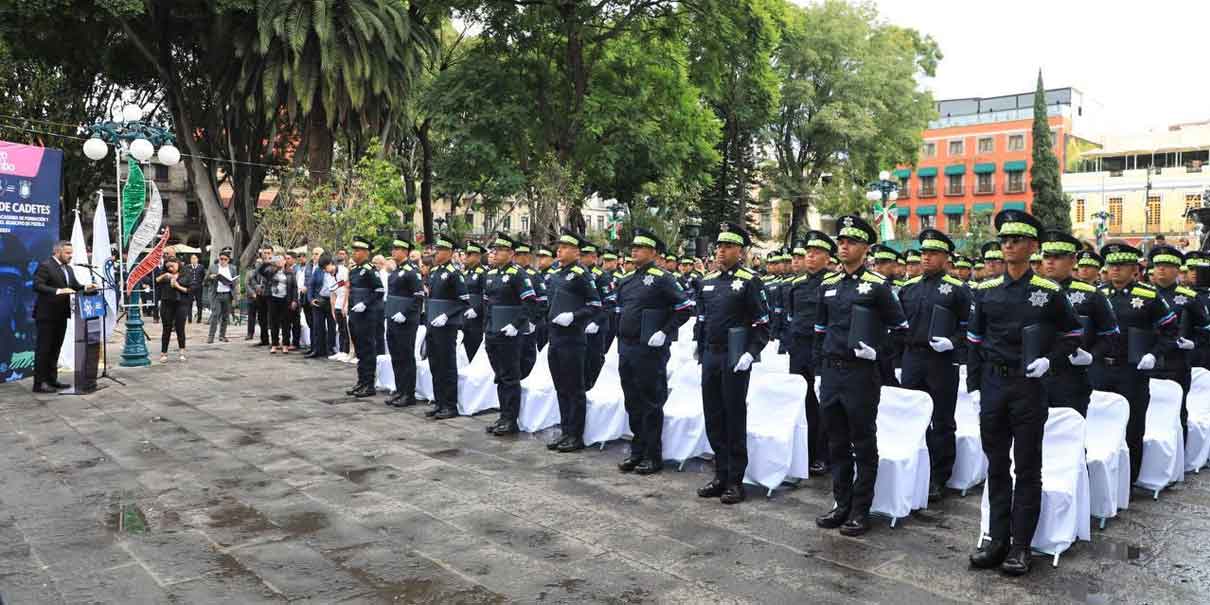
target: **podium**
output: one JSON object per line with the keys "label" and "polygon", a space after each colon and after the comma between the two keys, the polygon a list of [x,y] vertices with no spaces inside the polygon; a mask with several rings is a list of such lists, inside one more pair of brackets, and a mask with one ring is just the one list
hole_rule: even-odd
{"label": "podium", "polygon": [[105,317],[107,313],[106,302],[101,293],[87,294],[79,291],[74,297],[72,322],[74,322],[74,354],[73,385],[60,393],[70,395],[80,395],[90,393],[97,390],[98,368],[103,338]]}

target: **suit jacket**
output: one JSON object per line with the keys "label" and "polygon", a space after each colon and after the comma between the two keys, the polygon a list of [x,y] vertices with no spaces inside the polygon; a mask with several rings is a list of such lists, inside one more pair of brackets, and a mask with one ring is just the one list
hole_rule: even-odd
{"label": "suit jacket", "polygon": [[36,295],[34,318],[44,321],[67,320],[71,317],[71,300],[69,296],[55,294],[56,290],[62,288],[70,288],[78,292],[84,288],[75,277],[73,270],[68,265],[65,278],[63,268],[53,256],[41,262],[36,269],[34,277],[34,288]]}

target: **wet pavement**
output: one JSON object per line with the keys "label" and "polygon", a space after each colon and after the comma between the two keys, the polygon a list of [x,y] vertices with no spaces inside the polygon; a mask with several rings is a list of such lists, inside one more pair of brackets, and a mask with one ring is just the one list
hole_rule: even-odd
{"label": "wet pavement", "polygon": [[342,395],[355,376],[352,365],[272,355],[241,340],[192,347],[189,360],[113,372],[122,382],[85,397],[31,395],[28,383],[0,385],[0,591],[5,603],[247,603],[303,601],[326,603],[1183,603],[1210,603],[1210,476],[1192,476],[1154,500],[1135,490],[1129,510],[1065,554],[1058,569],[1037,558],[1033,575],[1018,580],[968,569],[966,560],[979,534],[979,492],[947,498],[890,529],[884,520],[868,535],[855,540],[814,528],[813,518],[831,504],[825,478],[778,490],[770,500],[751,487],[748,501],[733,508],[695,497],[694,490],[708,479],[709,463],[696,462],[648,478],[619,474],[613,466],[627,453],[624,441],[574,454],[554,454],[541,447],[549,435],[494,439],[482,431],[495,414],[435,423],[422,417],[427,405],[400,411]]}

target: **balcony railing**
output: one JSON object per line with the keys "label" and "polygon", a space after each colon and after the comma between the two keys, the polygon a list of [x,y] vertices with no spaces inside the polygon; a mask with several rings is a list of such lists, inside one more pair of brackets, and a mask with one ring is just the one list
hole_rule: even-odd
{"label": "balcony railing", "polygon": [[994,185],[989,184],[985,185],[981,184],[976,186],[975,194],[990,194],[994,193]]}
{"label": "balcony railing", "polygon": [[946,189],[946,196],[959,196],[964,195],[964,185],[948,185]]}
{"label": "balcony railing", "polygon": [[935,186],[924,186],[922,185],[917,195],[922,198],[930,198],[936,196],[936,190]]}

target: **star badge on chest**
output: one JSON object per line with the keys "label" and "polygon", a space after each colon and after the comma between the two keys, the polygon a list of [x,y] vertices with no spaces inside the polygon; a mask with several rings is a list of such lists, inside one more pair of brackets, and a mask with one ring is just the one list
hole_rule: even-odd
{"label": "star badge on chest", "polygon": [[510,277],[509,275],[505,275],[502,279],[503,283],[507,283],[509,281]]}
{"label": "star badge on chest", "polygon": [[1032,306],[1041,307],[1045,305],[1049,298],[1048,294],[1040,290],[1037,290],[1030,295],[1029,300]]}
{"label": "star badge on chest", "polygon": [[1174,301],[1177,305],[1184,306],[1188,302],[1188,298],[1183,295],[1177,295],[1174,299]]}
{"label": "star badge on chest", "polygon": [[574,279],[575,275],[574,273],[567,273],[565,277],[566,282],[567,281],[571,281]]}
{"label": "star badge on chest", "polygon": [[735,291],[740,291],[743,287],[743,281],[739,279],[735,279],[731,284],[731,288]]}
{"label": "star badge on chest", "polygon": [[868,282],[863,282],[858,285],[856,289],[858,293],[863,295],[871,292],[872,288],[872,284]]}
{"label": "star badge on chest", "polygon": [[642,283],[646,286],[651,286],[654,282],[654,276],[648,275],[643,278]]}
{"label": "star badge on chest", "polygon": [[1140,309],[1144,306],[1144,302],[1141,298],[1136,297],[1132,298],[1130,303],[1133,308]]}
{"label": "star badge on chest", "polygon": [[1068,295],[1069,302],[1073,305],[1077,305],[1085,302],[1085,292],[1070,292]]}
{"label": "star badge on chest", "polygon": [[943,295],[947,295],[951,293],[953,289],[953,285],[946,283],[941,283],[938,288],[938,292]]}

